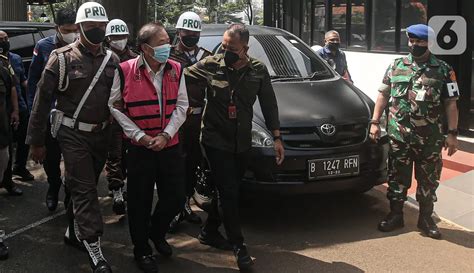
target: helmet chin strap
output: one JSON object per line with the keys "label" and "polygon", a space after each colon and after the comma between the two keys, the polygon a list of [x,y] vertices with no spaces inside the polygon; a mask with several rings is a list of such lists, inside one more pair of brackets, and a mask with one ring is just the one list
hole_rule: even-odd
{"label": "helmet chin strap", "polygon": [[90,41],[85,34],[84,29],[83,31],[82,23],[79,24],[81,33],[84,38],[87,42],[89,44],[93,46],[98,46],[101,44],[99,43],[100,44],[95,44]]}

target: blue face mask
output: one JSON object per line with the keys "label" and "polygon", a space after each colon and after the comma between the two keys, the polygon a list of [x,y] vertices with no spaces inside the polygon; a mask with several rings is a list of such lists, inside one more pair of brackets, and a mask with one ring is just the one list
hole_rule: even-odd
{"label": "blue face mask", "polygon": [[154,52],[154,56],[153,57],[157,62],[162,63],[166,63],[170,55],[170,52],[171,48],[170,44],[163,44],[165,45],[158,46],[153,48]]}

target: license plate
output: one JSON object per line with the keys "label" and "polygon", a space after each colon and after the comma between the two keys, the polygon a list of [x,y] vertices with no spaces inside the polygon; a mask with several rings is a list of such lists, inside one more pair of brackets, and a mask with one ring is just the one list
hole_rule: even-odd
{"label": "license plate", "polygon": [[324,178],[335,177],[353,176],[359,174],[359,155],[354,155],[345,157],[337,158],[317,159],[308,161],[308,176],[309,180],[315,180]]}

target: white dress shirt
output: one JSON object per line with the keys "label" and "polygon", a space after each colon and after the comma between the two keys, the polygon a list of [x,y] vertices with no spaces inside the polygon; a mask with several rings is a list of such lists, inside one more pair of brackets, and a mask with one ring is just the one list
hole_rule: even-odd
{"label": "white dress shirt", "polygon": [[[127,137],[138,142],[146,133],[142,130],[127,116],[119,110],[114,107],[114,103],[122,101],[121,86],[121,82],[118,70],[116,68],[108,105],[111,113],[117,122],[119,123]],[[163,131],[169,134],[172,139],[181,126],[185,121],[189,105],[184,75],[182,75],[180,80],[176,106],[175,110],[173,112],[169,122]],[[162,102],[162,85],[164,69],[164,65],[162,65],[157,73],[153,72],[142,55],[141,57],[152,80],[157,94],[162,115],[165,115]],[[132,90],[128,92],[139,92],[139,90]]]}

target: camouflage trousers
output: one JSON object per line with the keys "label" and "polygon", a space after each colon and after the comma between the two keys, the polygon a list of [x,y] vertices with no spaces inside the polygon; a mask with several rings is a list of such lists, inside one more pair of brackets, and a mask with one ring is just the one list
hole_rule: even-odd
{"label": "camouflage trousers", "polygon": [[407,190],[411,187],[413,164],[414,162],[415,176],[417,182],[416,197],[418,202],[437,202],[436,191],[438,186],[442,168],[442,158],[441,151],[443,142],[442,139],[431,145],[423,144],[404,143],[390,138],[389,163],[388,187],[387,198],[394,201],[407,201]]}

